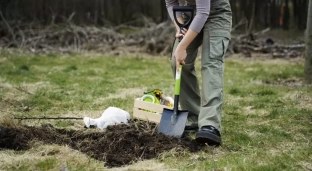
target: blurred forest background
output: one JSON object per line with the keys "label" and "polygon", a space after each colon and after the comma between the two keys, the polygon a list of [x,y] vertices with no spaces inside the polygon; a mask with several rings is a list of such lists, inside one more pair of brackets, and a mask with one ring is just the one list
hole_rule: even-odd
{"label": "blurred forest background", "polygon": [[[0,0],[0,10],[4,18],[8,21],[37,22],[44,24],[59,23],[66,21],[69,19],[78,25],[96,25],[109,26],[118,25],[142,18],[142,16],[148,17],[155,22],[158,23],[165,21],[168,19],[167,11],[165,5],[165,0],[155,0],[151,1],[143,0],[67,0],[55,0],[51,1],[43,0]],[[236,24],[245,18],[250,21],[253,16],[255,21],[255,28],[270,27],[275,28],[282,27],[286,29],[293,28],[304,29],[306,25],[308,0],[230,0],[233,12],[233,24]],[[144,23],[136,22],[138,23],[133,22],[134,25],[141,25]]]}
{"label": "blurred forest background", "polygon": [[[165,4],[165,0],[154,0],[152,1],[142,0],[51,0],[0,0],[0,47],[12,47],[27,48],[32,50],[41,49],[51,49],[56,46],[65,47],[73,46],[76,50],[85,49],[104,49],[104,51],[113,49],[122,44],[129,46],[134,45],[144,46],[147,51],[166,54],[170,51],[168,44],[172,42],[174,31],[173,25],[170,23]],[[233,13],[233,30],[245,32],[250,40],[254,41],[255,37],[252,33],[256,30],[258,35],[273,29],[286,30],[296,30],[303,33],[306,27],[307,22],[308,0],[230,0]],[[243,47],[253,51],[260,46],[258,41],[253,44]],[[231,52],[241,51],[240,48],[230,48]],[[238,42],[242,42],[242,38],[246,38],[246,35],[239,37]],[[103,44],[110,45],[109,49],[103,48]],[[179,3],[184,4],[183,0]],[[265,50],[261,47],[261,51]]]}

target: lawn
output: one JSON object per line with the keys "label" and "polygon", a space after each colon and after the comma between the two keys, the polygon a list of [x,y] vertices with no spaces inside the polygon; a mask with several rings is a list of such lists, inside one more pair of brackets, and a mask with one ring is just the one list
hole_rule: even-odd
{"label": "lawn", "polygon": [[[255,54],[253,58],[242,58],[238,55],[226,58],[225,67],[224,90],[224,100],[222,122],[223,129],[222,134],[223,145],[217,148],[207,147],[196,153],[190,152],[184,149],[173,149],[160,155],[156,158],[137,162],[120,168],[108,168],[104,166],[104,162],[96,160],[65,145],[46,144],[41,142],[31,142],[31,149],[19,151],[0,149],[0,170],[60,170],[60,167],[66,167],[71,170],[199,170],[312,170],[312,87],[303,84],[304,58],[286,59],[274,59],[261,55]],[[168,57],[160,56],[149,56],[144,54],[119,56],[83,52],[75,54],[55,54],[37,55],[4,50],[0,50],[0,126],[8,126],[22,124],[36,126],[47,123],[59,128],[80,130],[85,125],[79,120],[27,120],[19,121],[12,119],[13,115],[20,116],[52,116],[99,117],[107,107],[112,106],[121,108],[132,114],[133,103],[135,98],[142,96],[143,92],[155,89],[161,89],[165,95],[173,96],[174,82]],[[197,60],[196,67],[200,79],[200,59]]]}

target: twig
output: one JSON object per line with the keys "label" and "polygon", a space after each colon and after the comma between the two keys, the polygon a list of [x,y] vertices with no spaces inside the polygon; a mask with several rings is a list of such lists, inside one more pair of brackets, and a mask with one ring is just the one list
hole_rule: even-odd
{"label": "twig", "polygon": [[81,44],[81,39],[79,35],[76,30],[76,29],[73,24],[72,25],[69,21],[68,24],[70,27],[70,28],[74,34],[75,35],[74,38],[74,46],[77,52],[79,52],[81,48],[80,49],[82,42]]}
{"label": "twig", "polygon": [[14,119],[24,120],[33,119],[40,119],[38,120],[43,119],[74,119],[79,120],[84,118],[80,117],[51,117],[41,116],[27,117],[22,117],[14,116]]}
{"label": "twig", "polygon": [[263,34],[271,30],[269,29],[271,28],[267,28],[263,30],[255,33],[253,34],[256,35]]}
{"label": "twig", "polygon": [[143,20],[145,28],[146,27],[150,27],[155,26],[155,23],[149,19],[149,18],[144,15],[142,15]]}
{"label": "twig", "polygon": [[[251,33],[255,36],[259,36],[257,35],[263,34],[271,30],[269,29],[271,28],[266,28],[266,29],[259,31],[255,33]],[[243,39],[249,36],[250,36],[251,32],[246,33],[241,35],[239,35],[234,39],[239,39],[237,40]]]}
{"label": "twig", "polygon": [[20,91],[24,92],[31,95],[34,95],[34,93],[29,92],[25,90],[20,87],[16,87],[14,88]]}
{"label": "twig", "polygon": [[157,125],[153,130],[152,133],[153,136],[155,132],[158,127]]}
{"label": "twig", "polygon": [[139,19],[134,19],[136,20],[133,20],[126,22],[114,27],[113,30],[115,30],[115,31],[119,29],[124,27],[128,27],[130,24],[134,24],[138,22]]}
{"label": "twig", "polygon": [[67,22],[70,22],[75,15],[75,12],[73,12],[69,17],[67,20]]}
{"label": "twig", "polygon": [[145,146],[143,151],[140,157],[141,160],[143,156],[147,146]]}
{"label": "twig", "polygon": [[5,102],[13,106],[16,105],[11,102],[5,99],[3,99],[4,101]]}
{"label": "twig", "polygon": [[11,27],[6,20],[3,15],[1,11],[0,10],[0,14],[1,18],[4,22],[8,28],[12,36],[15,43],[17,43],[16,40],[16,34],[15,36],[14,32]]}
{"label": "twig", "polygon": [[23,48],[26,42],[25,39],[25,35],[21,29],[19,28],[18,27],[19,33],[21,36],[22,37],[22,41],[20,45],[18,46],[21,48]]}
{"label": "twig", "polygon": [[240,23],[238,23],[232,28],[232,32],[237,28],[242,25],[247,23],[247,20],[245,16],[244,18],[243,18],[238,22]]}
{"label": "twig", "polygon": [[134,122],[134,126],[135,126],[137,131],[139,131],[139,128],[136,122]]}
{"label": "twig", "polygon": [[253,27],[254,23],[255,14],[255,10],[256,6],[255,7],[256,2],[254,1],[253,0],[252,13],[252,14],[249,25],[248,34],[251,34],[251,31]]}

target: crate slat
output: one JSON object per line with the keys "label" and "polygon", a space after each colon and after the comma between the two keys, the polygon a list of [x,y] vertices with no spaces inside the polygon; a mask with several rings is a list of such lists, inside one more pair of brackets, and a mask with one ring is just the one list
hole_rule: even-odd
{"label": "crate slat", "polygon": [[162,113],[164,108],[172,109],[173,108],[164,105],[156,104],[150,102],[146,102],[142,101],[139,99],[135,99],[134,106],[136,108],[140,108],[146,110],[148,110],[159,113]]}
{"label": "crate slat", "polygon": [[133,117],[148,121],[154,122],[156,123],[160,123],[161,115],[162,114],[157,113],[153,113],[138,109],[139,108],[133,108]]}
{"label": "crate slat", "polygon": [[153,122],[158,123],[160,123],[162,113],[164,108],[171,109],[173,109],[173,107],[166,106],[164,105],[156,104],[149,102],[145,102],[140,99],[140,98],[136,98],[134,102],[133,115],[134,118],[138,118],[139,119]]}

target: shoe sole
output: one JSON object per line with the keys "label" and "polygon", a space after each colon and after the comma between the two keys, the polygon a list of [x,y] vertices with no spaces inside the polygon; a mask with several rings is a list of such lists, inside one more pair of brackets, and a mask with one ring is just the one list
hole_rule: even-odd
{"label": "shoe sole", "polygon": [[194,133],[198,131],[198,128],[194,128],[196,129],[188,129],[183,131],[187,133],[193,132],[194,132]]}
{"label": "shoe sole", "polygon": [[186,126],[184,130],[184,133],[189,133],[194,132],[194,133],[198,131],[200,129],[196,126]]}
{"label": "shoe sole", "polygon": [[221,137],[217,136],[217,135],[207,132],[199,132],[197,133],[195,138],[196,142],[204,144],[206,143],[211,146],[218,146],[222,144],[222,142]]}

